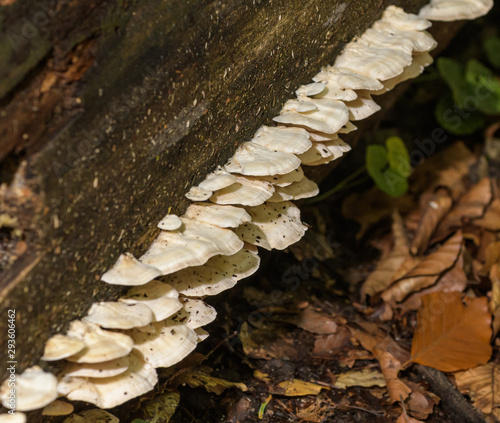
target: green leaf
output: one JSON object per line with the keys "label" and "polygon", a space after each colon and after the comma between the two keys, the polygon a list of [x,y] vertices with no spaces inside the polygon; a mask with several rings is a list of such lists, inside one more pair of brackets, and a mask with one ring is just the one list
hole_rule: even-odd
{"label": "green leaf", "polygon": [[440,57],[437,61],[437,67],[441,76],[449,86],[452,92],[454,101],[463,108],[467,104],[467,100],[470,96],[474,96],[474,87],[466,80],[464,67],[457,61],[453,59]]}
{"label": "green leaf", "polygon": [[386,145],[388,153],[388,160],[390,167],[394,170],[400,175],[406,178],[410,176],[412,171],[409,154],[407,149],[402,139],[399,137],[393,136],[395,137],[389,137],[386,141]]}
{"label": "green leaf", "polygon": [[485,118],[483,114],[476,110],[471,112],[461,109],[453,100],[450,95],[440,98],[435,109],[435,116],[438,122],[444,129],[453,134],[458,135],[466,135],[471,134],[485,126]]}
{"label": "green leaf", "polygon": [[371,145],[367,147],[366,158],[366,162],[367,172],[381,190],[394,197],[404,194],[408,188],[408,183],[406,178],[398,173],[389,163],[388,151],[383,146],[377,145]]}
{"label": "green leaf", "polygon": [[500,69],[500,38],[496,37],[491,37],[486,39],[483,46],[488,58],[489,62],[495,67]]}
{"label": "green leaf", "polygon": [[147,421],[137,418],[138,419],[135,419],[131,422],[134,423],[148,423]]}
{"label": "green leaf", "polygon": [[500,113],[500,83],[493,72],[491,70],[475,59],[472,59],[467,62],[465,73],[465,77],[468,82],[473,88],[474,96],[469,98],[467,102],[467,110],[475,107],[482,112],[489,115],[495,115]]}

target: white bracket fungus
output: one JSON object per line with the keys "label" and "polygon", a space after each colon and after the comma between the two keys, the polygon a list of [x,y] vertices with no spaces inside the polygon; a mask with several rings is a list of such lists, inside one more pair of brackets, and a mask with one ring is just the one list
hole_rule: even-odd
{"label": "white bracket fungus", "polygon": [[[216,311],[199,298],[217,294],[257,271],[260,261],[256,247],[281,250],[298,241],[308,228],[301,222],[299,209],[288,200],[306,198],[318,194],[318,185],[305,177],[301,165],[314,166],[327,163],[340,157],[351,148],[337,135],[357,130],[351,120],[364,119],[380,109],[371,96],[389,91],[400,82],[418,75],[433,61],[428,51],[435,47],[435,42],[425,30],[431,25],[427,19],[448,20],[472,18],[485,14],[493,5],[492,0],[433,0],[416,17],[394,6],[388,7],[379,20],[357,40],[348,44],[332,66],[326,66],[313,78],[313,82],[296,89],[297,98],[286,102],[279,115],[272,120],[283,125],[274,127],[262,126],[251,140],[241,145],[227,164],[211,173],[197,186],[191,188],[185,197],[196,203],[189,206],[184,216],[166,215],[158,225],[163,230],[139,261],[127,253],[120,256],[114,266],[101,277],[106,283],[133,287],[119,301],[93,304],[83,321],[73,321],[66,335],[55,335],[47,342],[43,359],[49,361],[65,359],[58,385],[56,377],[35,367],[18,376],[18,410],[26,411],[51,405],[59,393],[71,400],[87,401],[103,408],[111,408],[152,390],[158,379],[155,368],[173,366],[186,357],[208,334],[202,327],[215,319]],[[101,410],[89,410],[66,418],[65,423],[104,422],[119,422],[115,417]],[[0,416],[0,422],[25,422],[25,416],[21,413]],[[8,402],[6,380],[0,391],[3,404]],[[98,325],[120,329],[123,333],[100,329]]]}

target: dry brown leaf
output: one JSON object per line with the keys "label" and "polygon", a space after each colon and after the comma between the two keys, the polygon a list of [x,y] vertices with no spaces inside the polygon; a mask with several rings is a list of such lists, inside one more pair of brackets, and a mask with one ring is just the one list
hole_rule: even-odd
{"label": "dry brown leaf", "polygon": [[490,202],[492,198],[491,182],[489,178],[483,178],[461,197],[440,226],[438,232],[446,236],[450,229],[460,227],[465,219],[469,220],[480,217],[482,216],[486,207]]}
{"label": "dry brown leaf", "polygon": [[363,331],[354,328],[350,328],[354,337],[360,342],[363,347],[372,353],[379,362],[383,376],[384,376],[391,402],[395,402],[406,399],[411,392],[411,388],[398,378],[398,372],[402,369],[402,365],[408,360],[409,356],[408,352],[402,349],[390,336],[386,335],[379,331],[375,336]]}
{"label": "dry brown leaf", "polygon": [[355,193],[348,196],[342,203],[342,214],[345,218],[353,220],[362,225],[355,238],[360,239],[372,225],[377,224],[382,220],[390,217],[394,210],[398,210],[402,213],[408,212],[415,207],[413,198],[409,195],[405,195],[401,197],[392,197],[381,192],[376,186],[364,193]]}
{"label": "dry brown leaf", "polygon": [[[439,172],[437,180],[433,187],[443,186],[449,189],[452,194],[452,198],[456,200],[465,192],[465,185],[463,181],[464,177],[468,175],[470,166],[476,161],[475,155],[466,147],[464,143],[459,141],[443,151],[441,155],[436,155],[425,161],[423,166],[427,165],[433,170],[439,168],[444,169]],[[431,160],[435,158],[437,160]]]}
{"label": "dry brown leaf", "polygon": [[319,337],[317,337],[315,341],[313,350],[313,354],[322,356],[329,355],[350,345],[350,339],[351,335],[350,331],[343,327],[341,327],[337,333]]}
{"label": "dry brown leaf", "polygon": [[492,314],[499,308],[500,304],[500,265],[496,263],[491,267],[489,275],[492,287],[491,299],[489,305],[489,309]]}
{"label": "dry brown leaf", "polygon": [[422,386],[412,382],[406,382],[412,390],[409,400],[407,402],[407,407],[411,415],[416,418],[422,419],[426,419],[433,412],[433,408],[436,403],[427,393]]}
{"label": "dry brown leaf", "polygon": [[489,363],[483,366],[479,366],[469,370],[454,374],[457,385],[461,392],[467,394],[471,397],[474,406],[486,414],[490,414],[493,409],[500,406],[500,368],[494,363]]}
{"label": "dry brown leaf", "polygon": [[489,273],[493,265],[500,262],[500,242],[495,242],[488,245],[485,250],[485,262],[483,266],[479,271],[479,274],[483,276]]}
{"label": "dry brown leaf", "polygon": [[313,306],[309,306],[301,312],[297,326],[312,333],[319,334],[332,334],[338,331],[338,327],[335,321],[329,316],[323,313],[316,311]]}
{"label": "dry brown leaf", "polygon": [[467,286],[468,282],[468,278],[463,269],[463,253],[460,253],[459,257],[453,267],[443,275],[439,279],[436,284],[412,295],[405,301],[398,306],[403,312],[409,310],[416,310],[421,307],[422,303],[421,298],[429,293],[441,291],[446,292],[463,292]]}
{"label": "dry brown leaf", "polygon": [[487,230],[496,231],[500,231],[500,199],[494,199],[488,207],[483,217],[474,221],[475,224],[480,226]]}
{"label": "dry brown leaf", "polygon": [[385,380],[383,374],[379,370],[371,369],[363,369],[359,371],[351,371],[338,375],[335,383],[335,387],[339,389],[345,389],[352,386],[369,387],[375,386],[384,387],[386,386]]}
{"label": "dry brown leaf", "polygon": [[461,250],[462,242],[462,232],[458,232],[444,243],[438,250],[426,257],[400,280],[387,289],[382,295],[383,300],[390,303],[403,301],[407,296],[413,292],[417,292],[434,284],[442,273],[452,267],[456,261]]}
{"label": "dry brown leaf", "polygon": [[486,363],[490,358],[492,351],[490,340],[492,333],[491,326],[491,316],[488,312],[486,298],[463,298],[459,293],[451,292],[436,292],[422,297],[422,306],[417,315],[417,327],[415,331],[412,347],[411,361],[447,372],[462,370]]}
{"label": "dry brown leaf", "polygon": [[394,238],[394,247],[391,253],[380,261],[375,269],[369,276],[363,284],[361,290],[361,298],[364,303],[367,296],[372,296],[384,290],[394,279],[394,275],[407,259],[411,258],[409,251],[409,246],[402,219],[397,211],[393,213],[393,219],[392,230]]}
{"label": "dry brown leaf", "polygon": [[417,420],[403,413],[398,419],[396,423],[424,423],[423,421],[419,420]]}
{"label": "dry brown leaf", "polygon": [[229,388],[235,387],[243,391],[247,391],[248,389],[246,385],[242,383],[231,382],[226,380],[215,377],[213,377],[199,369],[189,369],[189,370],[179,375],[171,382],[172,386],[178,386],[184,384],[188,384],[191,388],[204,387],[209,392],[219,395],[225,390]]}
{"label": "dry brown leaf", "polygon": [[320,385],[315,383],[304,381],[297,379],[293,379],[289,381],[284,381],[278,384],[275,388],[269,391],[273,394],[288,396],[295,396],[318,395],[322,389],[330,389],[326,386]]}
{"label": "dry brown leaf", "polygon": [[450,196],[441,192],[437,192],[429,202],[424,213],[419,225],[418,229],[412,242],[411,249],[412,253],[415,254],[424,252],[427,248],[431,237],[441,220],[451,208],[453,202]]}

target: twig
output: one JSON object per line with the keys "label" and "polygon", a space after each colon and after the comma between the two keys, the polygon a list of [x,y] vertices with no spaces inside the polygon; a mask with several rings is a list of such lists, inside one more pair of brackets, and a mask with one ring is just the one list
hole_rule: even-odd
{"label": "twig", "polygon": [[430,384],[432,391],[440,397],[442,401],[445,410],[450,416],[452,421],[463,423],[486,423],[482,416],[471,406],[457,389],[450,381],[445,374],[438,370],[426,366],[415,364],[414,367],[419,374]]}

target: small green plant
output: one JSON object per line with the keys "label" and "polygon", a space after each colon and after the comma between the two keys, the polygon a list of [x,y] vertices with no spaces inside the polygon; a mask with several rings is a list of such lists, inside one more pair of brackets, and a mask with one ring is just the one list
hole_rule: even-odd
{"label": "small green plant", "polygon": [[[440,75],[451,91],[439,100],[435,110],[436,119],[444,129],[456,135],[468,135],[486,126],[486,116],[500,115],[500,82],[494,72],[476,59],[469,59],[464,67],[459,61],[449,58],[442,57],[437,60],[437,68]],[[484,44],[484,49],[491,64],[496,67],[500,66],[500,38],[494,37],[488,39]]]}
{"label": "small green plant", "polygon": [[402,139],[394,136],[386,139],[385,146],[381,145],[369,145],[366,152],[365,165],[359,168],[329,190],[316,197],[306,201],[307,204],[313,204],[321,201],[344,189],[351,188],[364,182],[369,179],[368,176],[362,178],[362,175],[368,173],[369,177],[375,182],[379,189],[393,197],[397,197],[405,194],[408,188],[408,178],[412,171],[409,154],[407,149]]}
{"label": "small green plant", "polygon": [[402,139],[398,137],[391,137],[386,140],[385,145],[368,145],[366,153],[366,166],[367,172],[381,190],[394,198],[406,193],[408,189],[408,178],[411,173],[411,168],[409,154],[407,149]]}

